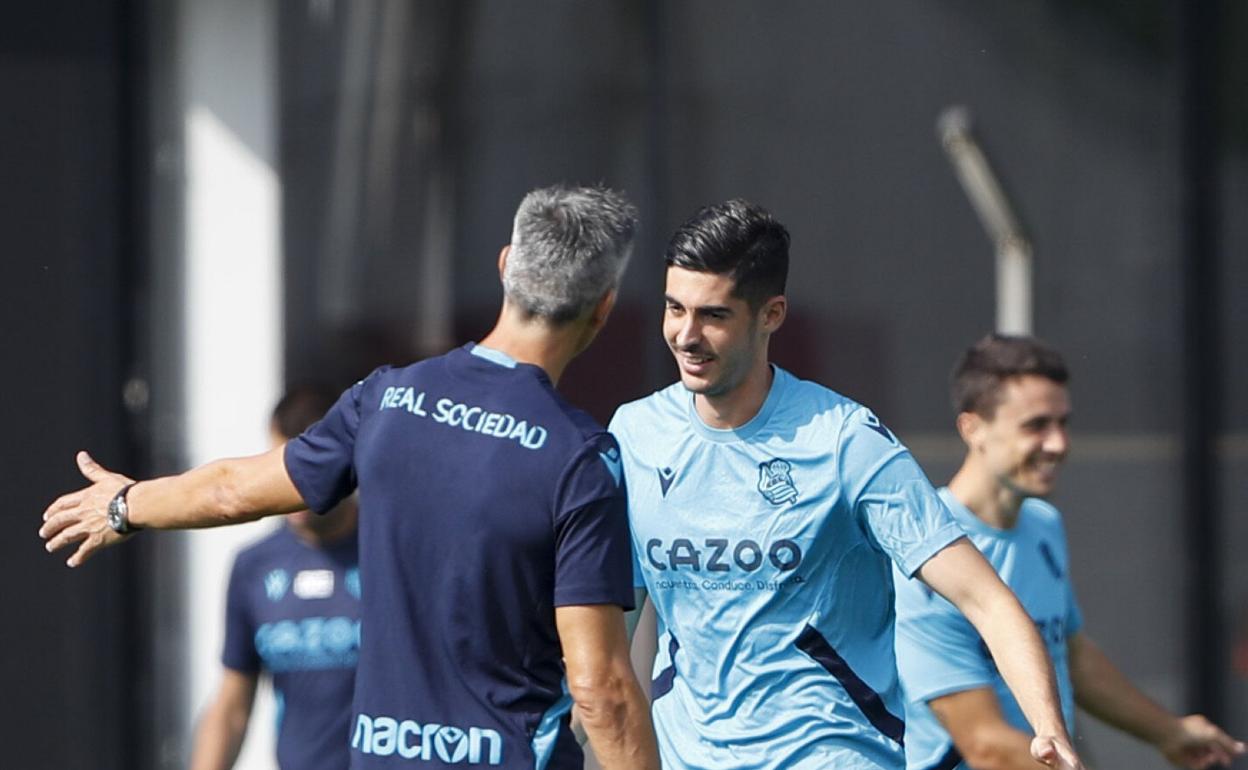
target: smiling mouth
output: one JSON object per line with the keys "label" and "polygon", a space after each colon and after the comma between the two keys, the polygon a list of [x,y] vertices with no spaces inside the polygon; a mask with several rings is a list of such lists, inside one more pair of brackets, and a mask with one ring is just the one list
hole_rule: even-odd
{"label": "smiling mouth", "polygon": [[683,353],[678,353],[678,358],[681,368],[692,373],[698,373],[714,361],[715,357],[701,354]]}
{"label": "smiling mouth", "polygon": [[1034,461],[1030,465],[1033,470],[1042,474],[1051,476],[1057,473],[1061,465],[1061,460],[1057,458],[1049,458]]}

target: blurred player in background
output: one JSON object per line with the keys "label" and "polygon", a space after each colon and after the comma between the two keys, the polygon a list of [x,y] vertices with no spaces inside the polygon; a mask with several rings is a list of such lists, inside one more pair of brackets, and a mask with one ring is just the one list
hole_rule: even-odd
{"label": "blurred player in background", "polygon": [[[353,688],[359,641],[360,591],[356,529],[358,511],[353,497],[348,497],[323,516],[306,510],[287,514],[283,528],[237,554],[230,574],[221,683],[200,720],[191,757],[190,770],[227,770],[233,766],[243,744],[261,672],[271,676],[278,706],[277,761],[281,770],[343,770],[349,763],[348,742]],[[295,387],[285,394],[274,409],[270,429],[273,447],[281,446],[321,419],[335,401],[334,393],[310,387]]]}
{"label": "blurred player in background", "polygon": [[668,245],[663,333],[679,368],[680,382],[619,409],[610,425],[623,449],[636,557],[661,627],[652,709],[665,768],[784,770],[904,767],[902,705],[893,652],[893,599],[890,560],[955,602],[998,651],[1011,686],[1020,693],[1038,735],[1030,750],[1049,766],[1081,767],[1066,732],[1043,643],[1017,601],[958,527],[909,453],[869,410],[815,383],[801,380],[768,362],[768,341],[785,320],[789,235],[782,225],[756,205],[737,200],[705,208],[678,229]]}
{"label": "blurred player in background", "polygon": [[[1059,353],[1033,338],[991,334],[966,351],[954,370],[952,391],[958,430],[969,452],[949,486],[938,491],[964,529],[1019,598],[1045,642],[1055,666],[1065,719],[1072,725],[1075,703],[1102,721],[1151,743],[1175,765],[1194,769],[1228,763],[1245,749],[1202,716],[1175,717],[1134,687],[1084,632],[1071,581],[1067,544],[1060,513],[1046,501],[1069,449],[1067,369]],[[897,572],[897,657],[907,699],[906,751],[910,770],[951,770],[965,767],[987,770],[1035,767],[1028,753],[1030,738],[1027,724],[976,630],[947,601]]]}
{"label": "blurred player in background", "polygon": [[76,567],[98,549],[118,543],[131,528],[181,528],[232,523],[305,508],[325,512],[359,487],[362,628],[350,740],[352,769],[463,764],[515,769],[582,770],[584,754],[568,726],[573,704],[601,765],[609,770],[657,770],[658,758],[645,700],[632,669],[623,612],[633,605],[631,554],[618,446],[602,427],[563,400],[553,388],[569,363],[593,341],[612,308],[636,227],[636,210],[619,194],[599,188],[551,188],[529,192],[516,211],[510,244],[498,255],[504,302],[496,326],[482,341],[403,368],[382,367],[344,393],[322,421],[280,449],[255,457],[212,462],[179,476],[134,483],[79,453],[79,466],[92,484],[51,504],[40,532],[50,551],[79,542],[68,563]]}

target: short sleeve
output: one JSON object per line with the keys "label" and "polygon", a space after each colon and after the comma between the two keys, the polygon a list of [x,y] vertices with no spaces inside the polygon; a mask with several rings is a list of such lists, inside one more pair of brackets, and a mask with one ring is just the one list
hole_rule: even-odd
{"label": "short sleeve", "polygon": [[1077,600],[1070,568],[1071,560],[1064,524],[1060,513],[1054,508],[1045,504],[1046,509],[1051,512],[1055,538],[1060,545],[1060,557],[1062,561],[1059,566],[1059,571],[1063,579],[1063,584],[1066,600],[1066,611],[1064,622],[1066,637],[1069,638],[1081,630],[1083,626],[1083,616]]}
{"label": "short sleeve", "polygon": [[[1072,577],[1068,565],[1066,572],[1065,588],[1067,597],[1067,612],[1065,621],[1066,635],[1068,639],[1082,629],[1084,623],[1082,614],[1074,588]],[[1069,566],[1069,557],[1067,553],[1067,563]]]}
{"label": "short sleeve", "polygon": [[254,641],[255,633],[254,622],[248,609],[247,594],[247,582],[236,560],[231,572],[227,591],[225,637],[222,655],[222,663],[226,668],[246,673],[258,673],[261,667],[261,662],[256,650]]}
{"label": "short sleeve", "polygon": [[627,610],[634,609],[634,561],[629,529],[621,458],[615,440],[605,433],[596,436],[577,454],[561,478],[555,516],[555,606],[602,604],[616,604]]}
{"label": "short sleeve", "polygon": [[978,634],[967,620],[950,604],[939,596],[928,595],[925,586],[909,584],[899,587],[899,595],[904,592],[905,600],[922,603],[927,606],[904,610],[899,606],[896,630],[896,649],[898,670],[907,696],[912,701],[928,701],[941,696],[976,688],[993,686],[996,680],[996,670]]}
{"label": "short sleeve", "polygon": [[878,545],[898,566],[906,576],[911,576],[932,556],[965,534],[911,455],[868,409],[860,408],[851,413],[843,427],[838,446],[838,466],[842,487],[847,499]]}
{"label": "short sleeve", "polygon": [[[312,511],[325,513],[354,491],[357,481],[354,460],[355,441],[361,418],[361,398],[368,378],[347,389],[321,420],[287,443],[284,456],[287,472],[304,501]],[[370,374],[370,379],[382,370]]]}
{"label": "short sleeve", "polygon": [[[622,456],[626,445],[624,435],[627,430],[627,420],[623,415],[623,407],[616,411],[611,420],[608,429],[616,441]],[[646,588],[643,571],[641,565],[639,547],[638,543],[630,538],[632,559],[632,580],[634,589],[642,589]]]}

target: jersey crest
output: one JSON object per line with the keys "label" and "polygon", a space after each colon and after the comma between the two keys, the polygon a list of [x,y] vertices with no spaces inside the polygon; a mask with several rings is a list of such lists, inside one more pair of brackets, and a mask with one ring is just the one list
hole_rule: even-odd
{"label": "jersey crest", "polygon": [[781,505],[795,501],[799,494],[791,474],[792,465],[788,461],[781,459],[775,459],[759,464],[759,475],[758,490],[768,502],[774,505]]}

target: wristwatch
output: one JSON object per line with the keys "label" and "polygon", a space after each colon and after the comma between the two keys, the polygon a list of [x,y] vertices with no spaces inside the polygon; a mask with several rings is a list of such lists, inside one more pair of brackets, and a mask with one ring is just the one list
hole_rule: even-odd
{"label": "wristwatch", "polygon": [[139,529],[130,525],[128,518],[129,509],[126,499],[127,493],[138,482],[131,482],[122,487],[111,500],[107,506],[106,517],[108,525],[119,534],[127,534]]}

